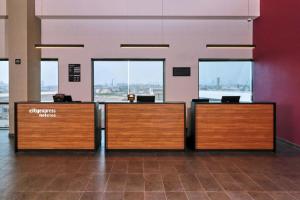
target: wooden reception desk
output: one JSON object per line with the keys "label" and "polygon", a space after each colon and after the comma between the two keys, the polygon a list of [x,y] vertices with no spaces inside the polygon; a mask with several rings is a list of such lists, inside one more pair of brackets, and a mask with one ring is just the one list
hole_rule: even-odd
{"label": "wooden reception desk", "polygon": [[95,103],[29,103],[15,103],[15,113],[16,151],[21,150],[96,150],[100,143],[100,133],[98,133],[97,120],[97,112]]}
{"label": "wooden reception desk", "polygon": [[106,115],[106,149],[110,150],[121,149],[131,149],[154,150],[183,150],[185,147],[185,103],[132,103],[134,104],[126,103],[105,103]]}
{"label": "wooden reception desk", "polygon": [[201,103],[193,102],[191,109],[191,125],[192,130],[189,138],[189,142],[196,150],[271,150],[275,151],[275,147],[276,105],[273,103],[248,103],[232,104],[210,103]]}

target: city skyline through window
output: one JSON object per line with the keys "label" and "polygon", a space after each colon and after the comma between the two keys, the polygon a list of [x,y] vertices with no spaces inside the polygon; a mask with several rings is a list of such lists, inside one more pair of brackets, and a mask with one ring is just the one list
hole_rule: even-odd
{"label": "city skyline through window", "polygon": [[163,88],[164,80],[163,76],[164,72],[164,61],[123,60],[125,61],[111,60],[113,61],[94,61],[94,101],[101,102],[122,102],[127,101],[127,94],[132,93],[136,95],[153,95],[156,97],[156,101],[163,101],[164,93]]}
{"label": "city skyline through window", "polygon": [[199,61],[199,98],[208,98],[212,100],[220,100],[224,96],[241,96],[241,102],[252,102],[252,62],[250,61]]}
{"label": "city skyline through window", "polygon": [[41,61],[41,101],[44,102],[52,102],[53,100],[53,95],[57,93],[58,93],[58,61]]}
{"label": "city skyline through window", "polygon": [[9,98],[9,62],[4,60],[5,61],[1,61],[0,59],[0,104],[0,128],[8,128],[9,124],[9,104],[8,106]]}

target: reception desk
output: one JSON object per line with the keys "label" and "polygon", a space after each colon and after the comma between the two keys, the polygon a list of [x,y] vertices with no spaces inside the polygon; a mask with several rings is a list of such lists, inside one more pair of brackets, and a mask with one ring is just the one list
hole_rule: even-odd
{"label": "reception desk", "polygon": [[189,145],[190,145],[197,150],[271,150],[275,151],[276,115],[276,105],[273,103],[247,103],[233,104],[211,103],[207,103],[193,102],[191,108],[191,131],[189,135]]}
{"label": "reception desk", "polygon": [[23,103],[15,103],[15,131],[16,141],[15,145],[16,151],[23,150],[96,150],[100,143],[100,133],[98,133],[98,123],[96,105],[95,103],[41,103],[29,102]]}
{"label": "reception desk", "polygon": [[139,149],[144,150],[183,150],[185,147],[185,103],[111,103],[105,104],[106,122],[106,149],[110,150],[123,149],[128,149],[135,150]]}

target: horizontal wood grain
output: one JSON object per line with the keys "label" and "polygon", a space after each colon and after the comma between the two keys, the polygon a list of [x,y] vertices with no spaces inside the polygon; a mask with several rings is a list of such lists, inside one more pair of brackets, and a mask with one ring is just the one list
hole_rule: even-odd
{"label": "horizontal wood grain", "polygon": [[[28,149],[32,150],[39,149],[58,149],[69,150],[91,150],[95,149],[95,104],[92,103],[88,104],[52,104],[54,103],[46,104],[30,104],[26,103],[24,104],[17,104],[17,146],[18,150],[24,150]],[[56,117],[45,118],[43,117],[39,117],[37,113],[30,113],[29,109],[56,109]]]}
{"label": "horizontal wood grain", "polygon": [[196,149],[227,149],[231,150],[235,149],[256,150],[273,150],[274,146],[274,113],[273,104],[196,104],[196,108],[195,129]]}
{"label": "horizontal wood grain", "polygon": [[185,125],[185,104],[106,104],[106,145],[107,149],[177,149],[179,150],[184,149]]}

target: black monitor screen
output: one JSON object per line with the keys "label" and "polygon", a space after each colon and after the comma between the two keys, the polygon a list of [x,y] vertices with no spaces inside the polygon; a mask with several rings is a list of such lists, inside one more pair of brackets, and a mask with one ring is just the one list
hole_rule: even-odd
{"label": "black monitor screen", "polygon": [[155,96],[137,96],[137,102],[155,102]]}
{"label": "black monitor screen", "polygon": [[240,99],[240,96],[222,96],[221,102],[224,103],[239,103]]}
{"label": "black monitor screen", "polygon": [[68,95],[65,95],[64,102],[72,102],[72,96]]}

